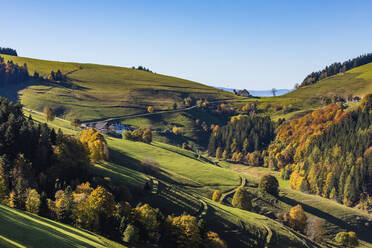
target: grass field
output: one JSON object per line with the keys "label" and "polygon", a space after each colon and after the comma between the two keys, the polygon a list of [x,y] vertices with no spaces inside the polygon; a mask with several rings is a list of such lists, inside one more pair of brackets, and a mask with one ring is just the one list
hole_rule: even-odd
{"label": "grass field", "polygon": [[68,76],[68,83],[57,83],[35,82],[23,86],[23,89],[19,89],[20,99],[21,103],[27,107],[32,109],[41,111],[45,104],[56,109],[58,115],[68,118],[77,117],[83,120],[98,119],[100,118],[121,116],[136,113],[144,113],[149,105],[154,106],[155,110],[162,110],[167,109],[175,103],[181,106],[185,97],[191,96],[196,99],[201,98],[206,98],[210,100],[229,98],[235,98],[234,94],[230,93],[198,83],[178,78],[143,71],[120,67],[86,64],[69,63],[57,62],[27,58],[2,55],[6,60],[12,60],[18,64],[22,64],[26,63],[31,76],[35,70],[43,76],[48,75],[52,70],[56,71],[59,69]]}
{"label": "grass field", "polygon": [[119,248],[124,246],[108,240],[107,239],[90,232],[74,228],[70,226],[56,222],[25,212],[0,205],[0,247],[32,247],[39,248],[55,247],[91,247],[102,248],[106,247]]}
{"label": "grass field", "polygon": [[[315,84],[299,88],[289,93],[276,97],[263,97],[259,99],[248,99],[244,101],[234,103],[235,106],[240,107],[249,102],[257,102],[259,110],[265,110],[275,120],[282,118],[288,119],[298,115],[302,115],[307,112],[318,108],[323,107],[317,99],[323,96],[327,96],[330,97],[335,95],[342,96],[346,98],[350,95],[362,97],[372,92],[372,63],[371,63],[355,68],[344,73],[340,73],[334,76],[321,80]],[[286,113],[281,110],[276,110],[276,108],[282,108],[285,106],[290,106],[294,109],[287,113]],[[354,107],[355,103],[347,103],[352,107]]]}
{"label": "grass field", "polygon": [[[114,181],[128,186],[142,188],[149,177],[141,172],[141,161],[147,158],[151,158],[159,162],[160,171],[157,176],[162,182],[159,195],[146,195],[140,197],[141,201],[149,203],[156,207],[165,209],[166,213],[174,212],[180,214],[184,211],[195,214],[199,204],[195,197],[203,199],[212,207],[208,217],[212,224],[215,219],[216,232],[222,229],[239,229],[239,219],[245,220],[247,226],[253,226],[258,222],[263,222],[262,218],[267,219],[266,217],[245,211],[239,210],[209,201],[212,193],[216,188],[224,192],[240,185],[240,176],[246,177],[249,183],[258,183],[260,178],[267,173],[275,174],[279,180],[282,197],[276,206],[282,211],[287,211],[296,204],[302,204],[307,214],[321,218],[326,221],[326,231],[328,242],[332,242],[334,234],[342,230],[355,230],[362,241],[360,247],[368,247],[369,237],[366,232],[363,221],[370,218],[366,213],[340,204],[334,201],[317,196],[307,194],[291,189],[288,180],[280,180],[278,173],[263,167],[250,167],[221,161],[217,164],[205,157],[199,157],[193,152],[159,142],[154,142],[150,145],[145,143],[129,141],[106,136],[110,149],[111,162],[102,162],[95,165],[95,172],[109,177]],[[269,220],[271,228],[279,240],[291,240],[292,234],[275,222]],[[66,129],[73,135],[79,132],[72,128],[69,122],[56,118],[53,122],[47,123],[52,127],[60,127]],[[265,233],[263,226],[250,230],[260,237]],[[236,233],[230,232],[222,236],[229,240],[237,239]],[[44,122],[41,113],[32,112],[33,119]],[[238,239],[239,246],[247,241]],[[254,194],[256,189],[251,189]],[[360,223],[354,220],[360,219]]]}

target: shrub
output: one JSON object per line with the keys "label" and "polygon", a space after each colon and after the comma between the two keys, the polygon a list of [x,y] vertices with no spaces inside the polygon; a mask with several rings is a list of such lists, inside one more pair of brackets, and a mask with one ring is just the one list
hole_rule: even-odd
{"label": "shrub", "polygon": [[242,187],[239,187],[235,193],[233,197],[232,204],[234,207],[239,208],[245,210],[250,210],[252,207],[250,196],[247,190]]}
{"label": "shrub", "polygon": [[148,106],[147,109],[148,113],[153,113],[154,112],[154,108],[152,106]]}
{"label": "shrub", "polygon": [[340,232],[336,234],[335,241],[344,246],[350,247],[354,247],[358,245],[359,244],[358,239],[355,233],[356,232]]}
{"label": "shrub", "polygon": [[131,224],[129,224],[126,228],[124,232],[123,231],[123,235],[122,239],[124,242],[133,244],[137,242],[139,238],[139,229],[135,226]]}
{"label": "shrub", "polygon": [[75,127],[77,127],[81,126],[81,120],[76,118],[75,118],[71,120],[71,125]]}
{"label": "shrub", "polygon": [[215,190],[212,197],[212,200],[218,202],[220,199],[222,194],[220,190]]}
{"label": "shrub", "polygon": [[279,189],[279,185],[278,181],[275,176],[271,175],[264,175],[261,179],[259,184],[259,188],[263,191],[273,195],[277,197]]}
{"label": "shrub", "polygon": [[181,127],[177,127],[175,125],[172,129],[172,132],[176,135],[178,135],[182,133],[183,129]]}
{"label": "shrub", "polygon": [[226,243],[222,240],[221,239],[217,233],[210,231],[206,234],[205,247],[212,248],[227,248],[227,247]]}

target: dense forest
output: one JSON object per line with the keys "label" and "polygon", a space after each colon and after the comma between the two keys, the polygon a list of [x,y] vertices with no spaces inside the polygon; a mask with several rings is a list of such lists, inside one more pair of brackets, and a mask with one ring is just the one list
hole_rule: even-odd
{"label": "dense forest", "polygon": [[8,55],[17,56],[18,56],[18,55],[15,49],[8,48],[4,48],[0,47],[0,54]]}
{"label": "dense forest", "polygon": [[293,120],[280,126],[275,141],[269,148],[269,155],[265,160],[265,165],[274,169],[281,169],[281,174],[284,179],[290,179],[291,187],[299,190],[312,193],[336,200],[350,206],[357,204],[363,209],[372,208],[372,131],[372,94],[365,97],[360,108],[354,111],[346,112],[336,105],[329,105],[325,109],[317,110],[301,118]]}
{"label": "dense forest", "polygon": [[226,125],[215,129],[211,135],[208,150],[209,154],[218,157],[216,158],[231,159],[235,162],[243,162],[250,159],[254,151],[260,151],[267,148],[268,144],[275,138],[275,129],[274,124],[269,117],[250,116],[244,115],[239,115],[231,118],[230,122]]}
{"label": "dense forest", "polygon": [[4,62],[4,58],[0,57],[0,86],[3,86],[14,85],[22,83],[28,80],[29,79],[29,75],[26,63],[22,66],[15,64],[12,61]]}
{"label": "dense forest", "polygon": [[334,63],[328,66],[322,70],[317,72],[313,72],[306,77],[301,84],[300,87],[314,84],[323,79],[337,74],[341,72],[344,72],[356,67],[364,65],[372,62],[372,53],[362,55],[356,58],[352,59],[349,60],[342,63]]}
{"label": "dense forest", "polygon": [[160,211],[147,204],[138,204],[133,208],[129,202],[134,194],[146,194],[147,188],[133,190],[121,185],[116,185],[112,181],[95,174],[91,169],[91,163],[109,158],[107,144],[103,135],[93,129],[83,130],[79,137],[65,135],[60,131],[56,132],[45,124],[37,124],[30,118],[24,117],[21,105],[10,102],[4,98],[0,98],[0,202],[4,204],[65,223],[90,230],[114,240],[135,246],[143,246],[150,243],[158,247],[226,247],[225,243],[219,238],[218,234],[205,230],[205,223],[200,223],[196,217],[185,214],[178,216],[164,216]]}

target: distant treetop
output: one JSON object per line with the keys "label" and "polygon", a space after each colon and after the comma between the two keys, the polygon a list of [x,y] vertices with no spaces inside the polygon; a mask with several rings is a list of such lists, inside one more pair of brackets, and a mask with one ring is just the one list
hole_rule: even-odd
{"label": "distant treetop", "polygon": [[306,77],[303,81],[299,87],[310,85],[314,84],[321,80],[334,75],[338,74],[338,73],[347,71],[356,67],[364,65],[372,62],[372,53],[362,55],[356,58],[346,61],[342,63],[334,63],[326,67],[322,70],[317,72],[313,72]]}
{"label": "distant treetop", "polygon": [[17,51],[14,49],[8,48],[4,48],[0,47],[0,54],[10,55],[14,56],[18,56]]}
{"label": "distant treetop", "polygon": [[152,72],[150,69],[143,66],[139,66],[137,67],[133,66],[132,69],[140,70],[149,72],[153,73]]}

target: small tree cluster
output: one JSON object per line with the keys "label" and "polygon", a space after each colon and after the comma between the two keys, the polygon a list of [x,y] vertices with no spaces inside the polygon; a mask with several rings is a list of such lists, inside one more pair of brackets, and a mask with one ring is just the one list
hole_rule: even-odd
{"label": "small tree cluster", "polygon": [[355,232],[339,232],[335,237],[335,241],[344,246],[349,247],[353,247],[358,246],[359,242]]}
{"label": "small tree cluster", "polygon": [[82,131],[80,137],[80,141],[86,146],[89,151],[91,160],[95,162],[97,161],[104,160],[108,159],[109,155],[109,153],[107,143],[103,135],[96,130],[92,128],[88,129],[86,129]]}
{"label": "small tree cluster", "polygon": [[150,144],[152,141],[152,133],[150,129],[148,128],[139,128],[133,131],[124,131],[122,135],[123,138],[127,140],[135,141],[139,141]]}

